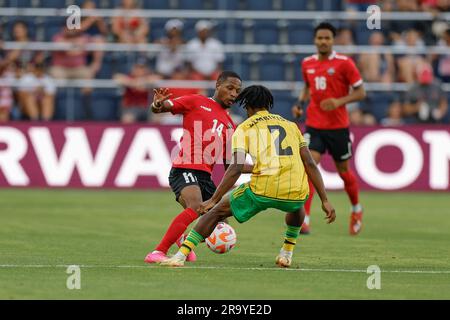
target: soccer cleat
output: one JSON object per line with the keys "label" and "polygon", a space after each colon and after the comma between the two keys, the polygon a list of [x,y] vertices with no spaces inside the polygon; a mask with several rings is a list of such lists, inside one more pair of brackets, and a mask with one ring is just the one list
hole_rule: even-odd
{"label": "soccer cleat", "polygon": [[150,253],[145,257],[144,262],[149,263],[158,263],[164,260],[168,259],[167,255],[160,251],[154,251]]}
{"label": "soccer cleat", "polygon": [[358,235],[360,232],[362,228],[362,216],[363,212],[361,211],[357,212],[353,212],[351,213],[350,222],[350,227],[349,229],[350,235]]}
{"label": "soccer cleat", "polygon": [[292,260],[292,259],[290,256],[284,255],[280,253],[276,258],[276,265],[278,265],[280,267],[285,268],[290,267]]}
{"label": "soccer cleat", "polygon": [[173,257],[165,259],[159,263],[161,266],[174,267],[183,267],[185,262],[185,259],[182,258],[177,255],[174,255]]}
{"label": "soccer cleat", "polygon": [[[195,252],[191,250],[191,251],[188,255],[186,259],[186,261],[191,262],[195,262],[197,258]],[[183,234],[176,242],[177,246],[180,247],[186,238],[186,235]]]}

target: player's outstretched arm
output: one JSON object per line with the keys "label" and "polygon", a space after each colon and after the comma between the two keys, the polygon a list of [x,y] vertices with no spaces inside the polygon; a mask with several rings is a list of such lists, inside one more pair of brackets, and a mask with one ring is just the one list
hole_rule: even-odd
{"label": "player's outstretched arm", "polygon": [[153,113],[157,113],[170,112],[172,108],[172,104],[167,101],[166,100],[172,95],[167,88],[160,88],[158,89],[154,89],[154,95],[153,102],[151,106],[151,109]]}
{"label": "player's outstretched arm", "polygon": [[332,223],[336,217],[335,210],[331,204],[328,200],[325,188],[321,174],[317,167],[316,163],[312,157],[308,147],[301,147],[300,150],[300,154],[305,167],[306,172],[309,178],[313,184],[322,202],[322,208],[326,215],[327,223]]}
{"label": "player's outstretched arm", "polygon": [[221,200],[224,195],[232,188],[233,188],[240,176],[244,167],[244,164],[246,156],[244,152],[233,152],[232,161],[228,167],[220,183],[213,196],[208,200],[202,203],[200,207],[197,212],[201,214],[205,213]]}

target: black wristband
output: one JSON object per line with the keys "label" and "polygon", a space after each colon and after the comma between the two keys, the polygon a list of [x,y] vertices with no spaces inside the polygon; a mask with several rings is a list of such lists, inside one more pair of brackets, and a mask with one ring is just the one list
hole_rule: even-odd
{"label": "black wristband", "polygon": [[301,108],[304,108],[305,104],[305,101],[297,100],[295,104],[297,106]]}

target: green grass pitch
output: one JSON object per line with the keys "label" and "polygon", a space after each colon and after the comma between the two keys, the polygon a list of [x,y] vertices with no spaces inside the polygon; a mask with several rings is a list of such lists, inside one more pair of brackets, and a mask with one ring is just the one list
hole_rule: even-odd
{"label": "green grass pitch", "polygon": [[[312,220],[312,235],[300,237],[294,256],[293,268],[287,270],[275,268],[274,259],[282,242],[284,230],[284,216],[281,212],[267,211],[242,225],[230,220],[238,235],[237,245],[231,252],[222,255],[214,254],[203,244],[197,249],[199,260],[186,268],[168,269],[143,263],[144,256],[159,240],[172,218],[181,211],[171,192],[63,190],[0,190],[0,299],[274,299],[450,299],[450,198],[448,193],[361,193],[361,201],[365,208],[365,226],[360,237],[348,236],[349,203],[344,192],[332,192],[329,197],[337,209],[337,222],[326,226],[316,198]],[[81,265],[81,290],[67,290],[67,265]],[[378,265],[381,269],[381,289],[369,290],[366,285],[369,275],[366,271],[369,265]]]}

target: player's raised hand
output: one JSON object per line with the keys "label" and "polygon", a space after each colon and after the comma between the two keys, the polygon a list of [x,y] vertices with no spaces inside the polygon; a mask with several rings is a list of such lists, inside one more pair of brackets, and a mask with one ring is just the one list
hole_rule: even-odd
{"label": "player's raised hand", "polygon": [[292,112],[293,117],[296,118],[300,118],[303,114],[304,111],[303,110],[302,106],[296,105],[294,105],[291,110]]}
{"label": "player's raised hand", "polygon": [[333,207],[328,201],[324,201],[323,203],[322,201],[322,209],[325,213],[326,215],[325,219],[326,219],[328,224],[329,224],[335,221],[336,217],[335,209]]}
{"label": "player's raised hand", "polygon": [[216,203],[210,199],[201,203],[199,209],[198,207],[197,212],[201,215],[207,212],[212,208],[213,208]]}
{"label": "player's raised hand", "polygon": [[163,101],[167,100],[172,94],[170,93],[168,88],[157,88],[159,89],[154,89],[154,94],[153,103],[155,107],[160,108]]}
{"label": "player's raised hand", "polygon": [[335,109],[339,107],[340,105],[339,100],[335,98],[327,98],[329,99],[322,100],[320,104],[320,108],[326,111],[330,111]]}

